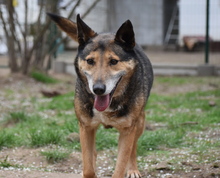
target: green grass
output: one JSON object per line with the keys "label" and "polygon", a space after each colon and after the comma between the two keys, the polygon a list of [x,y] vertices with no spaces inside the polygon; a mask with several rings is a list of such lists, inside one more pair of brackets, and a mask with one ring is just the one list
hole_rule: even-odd
{"label": "green grass", "polygon": [[2,160],[0,160],[0,168],[7,168],[11,167],[15,168],[19,168],[20,166],[16,164],[11,164],[8,160],[8,155]]}
{"label": "green grass", "polygon": [[15,140],[14,134],[7,130],[1,130],[0,133],[0,151],[3,147],[7,147],[9,148],[13,146],[14,146]]}
{"label": "green grass", "polygon": [[57,130],[55,130],[48,128],[38,129],[40,128],[35,128],[31,130],[30,133],[29,140],[30,138],[30,145],[33,147],[40,147],[52,144],[58,145],[61,144],[62,140],[62,135],[61,131]]}
{"label": "green grass", "polygon": [[[166,128],[161,128],[157,130],[145,132],[139,142],[139,152],[143,154],[144,152],[142,148],[153,150],[176,147],[182,147],[199,144],[200,146],[207,147],[216,147],[220,144],[220,140],[216,140],[214,144],[210,145],[210,142],[203,141],[203,143],[199,143],[199,138],[198,139],[190,138],[185,137],[187,133],[203,131],[209,127],[211,128],[215,127],[219,128],[220,120],[220,112],[219,108],[220,104],[220,90],[215,90],[211,91],[200,91],[192,92],[170,96],[163,96],[156,94],[152,94],[149,102],[147,108],[149,109],[149,113],[146,118],[152,123],[162,123],[166,125]],[[209,97],[215,100],[216,106],[210,106],[209,104]],[[186,140],[194,140],[191,142],[186,143]]]}
{"label": "green grass", "polygon": [[74,110],[73,106],[74,94],[75,93],[72,92],[62,95],[54,97],[52,99],[50,102],[43,104],[40,106],[40,110],[49,110],[47,109],[60,111],[67,110],[72,110],[70,109]]}
{"label": "green grass", "polygon": [[9,115],[4,121],[6,125],[13,124],[15,124],[19,122],[24,122],[28,120],[28,116],[22,111],[20,112],[10,112]]}
{"label": "green grass", "polygon": [[31,73],[31,77],[35,79],[35,80],[43,83],[50,84],[56,83],[59,81],[53,78],[48,75],[41,72],[36,71],[32,71]]}
{"label": "green grass", "polygon": [[116,147],[118,142],[118,132],[114,129],[108,129],[108,130],[103,127],[100,127],[97,132],[96,137],[96,146],[97,150],[100,150],[109,149],[113,147]]}
{"label": "green grass", "polygon": [[181,146],[182,140],[185,133],[184,131],[180,130],[176,131],[165,129],[160,129],[160,130],[148,132],[145,132],[140,138],[138,144],[138,151],[139,155],[143,155],[147,153],[148,151],[159,150],[166,148],[175,148]]}
{"label": "green grass", "polygon": [[[153,126],[154,130],[146,130],[140,138],[138,142],[138,155],[147,155],[156,152],[161,152],[176,148],[189,148],[193,151],[205,149],[217,149],[220,145],[220,140],[210,138],[211,140],[202,139],[197,135],[211,129],[220,129],[220,90],[218,88],[208,91],[195,91],[172,95],[164,95],[152,92],[146,107],[146,121]],[[34,147],[44,147],[50,145],[60,146],[68,150],[73,149],[80,150],[80,145],[78,141],[70,142],[66,139],[70,133],[74,132],[79,133],[78,122],[74,113],[74,104],[73,106],[74,93],[71,92],[64,95],[58,96],[53,98],[47,102],[38,102],[38,98],[33,98],[34,112],[28,112],[24,110],[18,112],[8,112],[4,119],[0,124],[0,150],[4,147],[17,147],[21,146]],[[101,150],[117,148],[118,140],[118,132],[114,129],[105,129],[100,126],[96,138],[97,150]],[[187,84],[188,82],[200,84],[208,80],[201,78],[175,77],[157,77],[156,85],[162,84],[174,86],[179,86]],[[67,158],[69,152],[63,152],[59,150],[50,150],[41,152],[49,162],[55,162]],[[215,106],[209,106],[209,100],[215,101]],[[156,126],[161,124],[163,127]]]}
{"label": "green grass", "polygon": [[71,152],[71,151],[66,150],[62,150],[56,149],[58,150],[41,151],[41,154],[46,157],[46,159],[48,162],[53,164],[54,163],[55,163],[63,161],[68,158]]}
{"label": "green grass", "polygon": [[[65,138],[72,132],[78,132],[78,124],[76,120],[73,115],[71,116],[64,114],[58,114],[58,116],[54,117],[45,118],[37,114],[27,115],[21,112],[23,114],[18,114],[19,112],[10,113],[8,117],[2,123],[2,128],[0,131],[0,150],[4,147],[17,147],[21,146],[36,147],[41,147],[49,145],[64,145],[67,147],[71,147],[73,143],[69,143]],[[14,122],[13,125],[6,125],[5,123],[11,122],[11,115],[16,116],[21,115],[23,119],[19,120],[19,122]],[[79,148],[79,142],[77,144],[76,148]],[[13,122],[16,117],[12,117]]]}

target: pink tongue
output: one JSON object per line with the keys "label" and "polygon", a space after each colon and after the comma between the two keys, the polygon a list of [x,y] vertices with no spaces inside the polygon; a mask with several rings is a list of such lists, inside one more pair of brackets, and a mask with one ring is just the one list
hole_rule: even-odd
{"label": "pink tongue", "polygon": [[96,96],[98,95],[95,96],[94,107],[99,111],[103,111],[109,106],[110,100],[110,94],[102,96]]}

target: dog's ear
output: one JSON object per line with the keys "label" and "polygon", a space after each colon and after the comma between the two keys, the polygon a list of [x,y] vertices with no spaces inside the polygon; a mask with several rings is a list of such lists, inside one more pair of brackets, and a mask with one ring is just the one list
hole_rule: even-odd
{"label": "dog's ear", "polygon": [[80,45],[84,45],[89,39],[94,37],[98,34],[96,33],[81,19],[79,13],[77,16],[77,23],[78,37],[78,41]]}
{"label": "dog's ear", "polygon": [[133,48],[135,45],[135,35],[134,33],[132,24],[130,20],[126,20],[128,21],[124,22],[118,30],[115,37],[115,42],[121,44],[125,49],[129,50],[133,49]]}
{"label": "dog's ear", "polygon": [[46,14],[57,24],[59,28],[68,34],[73,40],[78,41],[77,28],[77,24],[68,19],[54,14],[48,13]]}

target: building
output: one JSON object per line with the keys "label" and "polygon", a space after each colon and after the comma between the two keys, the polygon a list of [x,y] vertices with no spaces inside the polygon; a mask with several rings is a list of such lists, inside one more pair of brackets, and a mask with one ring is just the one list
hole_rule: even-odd
{"label": "building", "polygon": [[[130,19],[133,24],[137,42],[143,46],[147,46],[151,45],[156,46],[161,46],[167,43],[183,45],[182,41],[184,36],[205,36],[206,5],[206,0],[153,0],[139,0],[135,1],[131,0],[101,0],[89,16],[84,19],[93,29],[99,32],[108,31],[116,31],[125,20]],[[216,41],[220,41],[220,0],[210,0],[210,37]],[[90,2],[86,0],[78,10],[79,13],[83,12],[84,7]]]}

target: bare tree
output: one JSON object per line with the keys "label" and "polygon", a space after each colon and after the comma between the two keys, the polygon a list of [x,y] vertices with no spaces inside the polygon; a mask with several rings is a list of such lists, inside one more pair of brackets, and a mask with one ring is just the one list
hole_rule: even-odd
{"label": "bare tree", "polygon": [[8,50],[9,58],[9,66],[13,72],[17,72],[18,70],[18,65],[17,60],[14,60],[17,58],[16,53],[16,43],[18,43],[18,39],[16,37],[15,32],[16,34],[15,29],[14,16],[13,14],[15,13],[14,8],[12,2],[12,1],[8,0],[10,1],[6,1],[5,7],[7,8],[7,18],[9,19],[5,19],[3,16],[2,10],[0,8],[0,17],[2,20],[2,22],[5,34],[7,41]]}
{"label": "bare tree", "polygon": [[[67,37],[62,37],[60,32],[56,32],[50,33],[55,27],[51,22],[49,18],[44,18],[46,11],[55,13],[59,14],[59,9],[58,5],[60,0],[49,0],[45,1],[41,0],[37,2],[39,2],[39,11],[38,16],[36,21],[33,25],[28,21],[28,17],[30,14],[29,6],[32,1],[24,0],[19,2],[24,4],[24,19],[22,24],[13,5],[13,0],[5,0],[5,4],[0,6],[0,19],[2,22],[8,48],[9,67],[10,67],[12,73],[17,72],[21,72],[26,75],[31,69],[36,68],[42,70],[46,70],[51,61],[51,57],[59,46],[67,41]],[[71,6],[68,16],[70,19],[75,13],[76,9],[80,4],[82,0],[69,0],[66,5],[61,8],[64,9]],[[100,0],[94,0],[92,4],[90,5],[82,16],[84,18],[96,5]],[[33,36],[33,43],[30,47],[28,37]],[[22,40],[17,37],[21,34]],[[60,38],[61,39],[58,43],[56,38]],[[47,61],[48,65],[44,65]]]}

